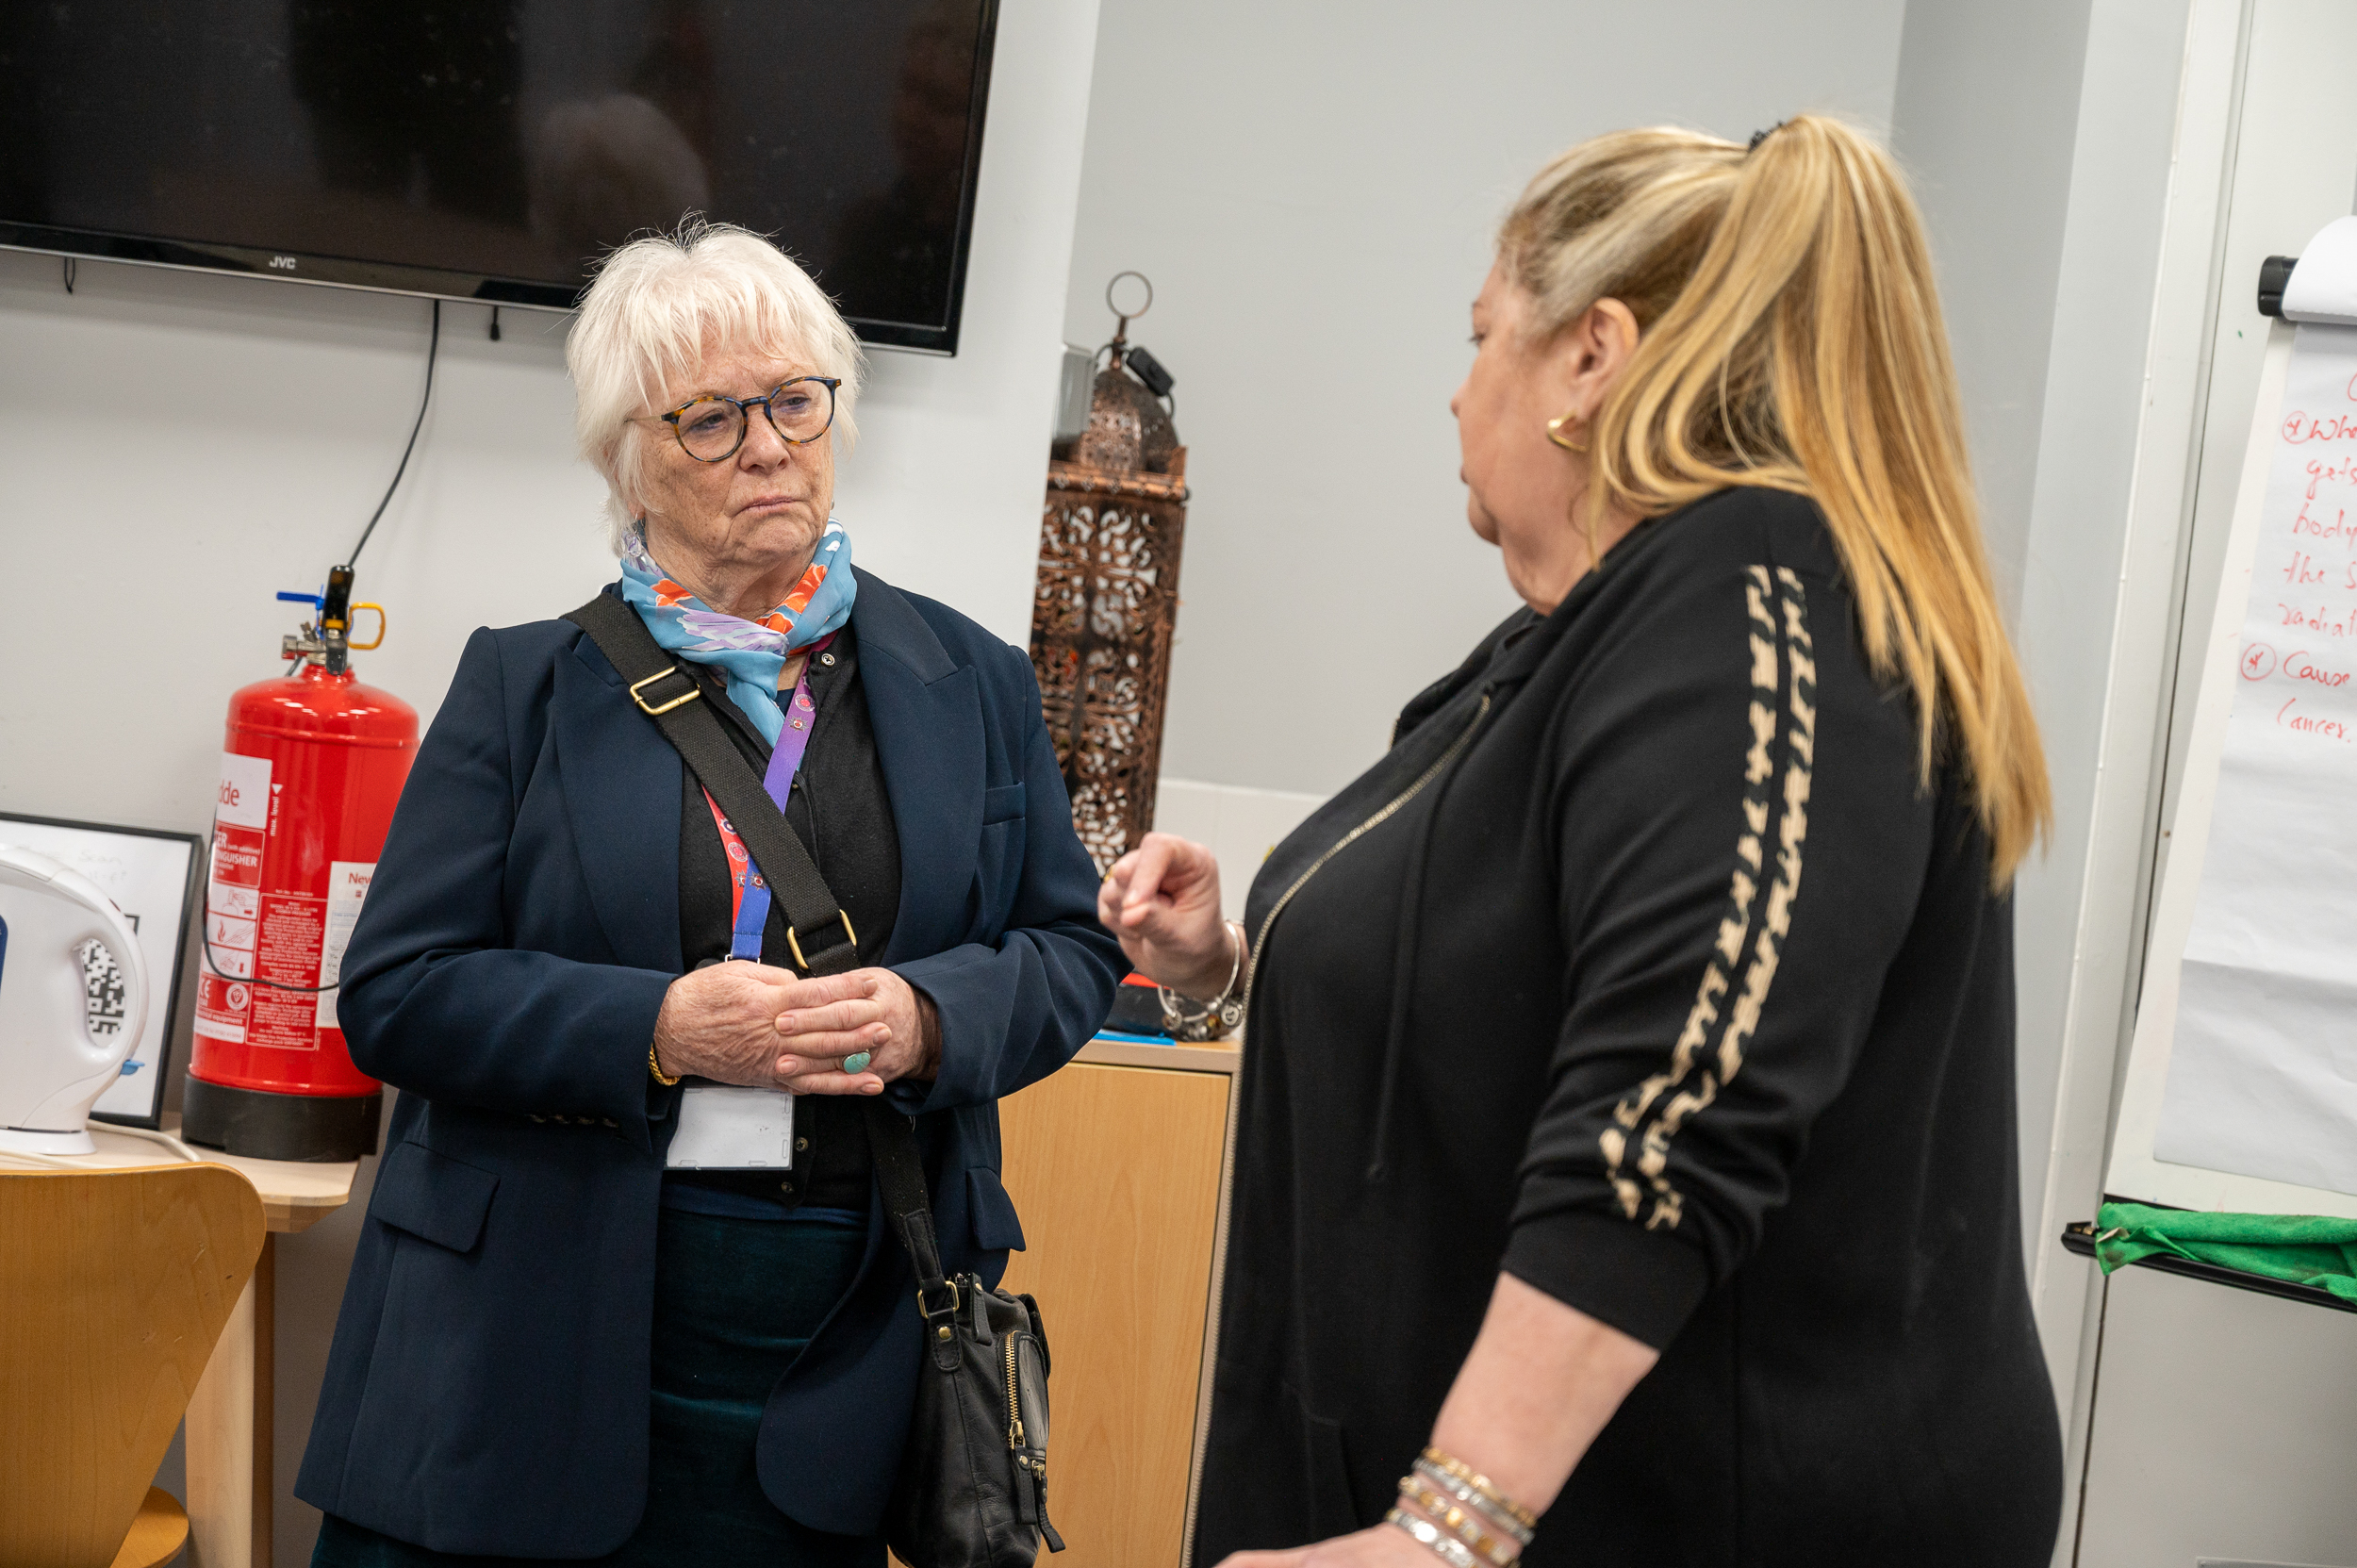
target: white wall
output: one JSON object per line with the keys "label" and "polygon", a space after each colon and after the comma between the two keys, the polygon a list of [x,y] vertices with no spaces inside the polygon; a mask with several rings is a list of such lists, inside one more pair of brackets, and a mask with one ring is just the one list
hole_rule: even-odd
{"label": "white wall", "polygon": [[1888,122],[1899,58],[1903,0],[1675,0],[1638,7],[1587,0],[1476,0],[1446,8],[1312,0],[1275,8],[1244,0],[1105,0],[1065,333],[1082,344],[1111,337],[1102,289],[1113,272],[1135,267],[1153,278],[1159,301],[1134,332],[1177,375],[1177,423],[1190,449],[1191,505],[1164,757],[1166,772],[1189,780],[1327,795],[1382,751],[1396,709],[1514,605],[1493,551],[1468,532],[1448,400],[1469,362],[1467,309],[1487,268],[1495,221],[1547,157],[1590,135],[1622,125],[1675,122],[1739,138],[1800,109],[1839,109],[1878,127]]}
{"label": "white wall", "polygon": [[[2127,880],[2090,893],[2086,871],[2127,532],[2180,95],[2187,11],[2185,0],[2098,0],[2091,6],[1916,4],[1910,6],[1896,139],[1918,176],[1942,271],[1944,298],[1966,390],[1986,525],[2007,596],[2019,602],[2015,632],[2046,745],[2057,816],[2052,850],[2023,869],[2017,896],[2022,1184],[2033,1260],[2056,1252],[2046,1199],[2063,1036],[2076,984],[2118,995],[2119,943],[2102,975],[2084,969],[2080,927],[2087,898],[2129,894]],[[2078,1334],[2075,1295],[2050,1337],[2050,1352]],[[2056,1197],[2079,1219],[2093,1195],[2077,1190]],[[2155,716],[2149,706],[2128,720],[2148,736]]]}
{"label": "white wall", "polygon": [[[2055,827],[2049,851],[2023,868],[2016,892],[2021,1174],[2034,1304],[2068,1428],[2074,1495],[2093,1366],[2083,1329],[2091,1267],[2058,1246],[2063,1224],[2090,1217],[2100,1197],[2100,1161],[2142,904],[2140,865],[2151,839],[2143,781],[2160,715],[2165,662],[2154,644],[2166,605],[2194,404],[2190,376],[2163,373],[2197,351],[2208,258],[2204,171],[2188,168],[2173,191],[2192,8],[2184,0],[2098,0],[2088,10],[2069,139],[2068,197],[2044,322],[1996,329],[2047,338],[2034,404],[1993,413],[1995,424],[2036,416],[2014,470],[2030,482],[2017,530],[2018,641],[2040,721],[2053,789]],[[2168,255],[2172,202],[2190,255]]]}
{"label": "white wall", "polygon": [[[69,298],[56,258],[0,252],[0,546],[11,567],[8,608],[1,620],[0,810],[203,832],[207,825],[224,704],[238,685],[278,673],[277,638],[296,619],[272,591],[312,588],[349,548],[391,474],[420,391],[428,306],[420,300],[85,262]],[[864,566],[963,608],[1014,643],[1026,642],[1096,20],[1096,0],[1006,0],[1001,8],[961,354],[954,360],[880,353],[837,503]],[[503,341],[486,340],[487,309],[448,305],[437,398],[406,482],[359,566],[358,595],[389,606],[386,650],[357,658],[361,678],[395,690],[431,718],[470,630],[561,614],[613,575],[597,514],[602,487],[572,458],[558,315],[505,310]],[[305,1435],[357,1218],[349,1213],[281,1245],[278,1562],[306,1562],[317,1515],[285,1494]],[[173,1054],[187,1060],[185,1013]]]}
{"label": "white wall", "polygon": [[1930,232],[1967,419],[1975,474],[2001,596],[2009,607],[2017,602],[2040,446],[2048,369],[2087,40],[2089,0],[1910,0],[1897,79],[1892,144],[1912,178]]}

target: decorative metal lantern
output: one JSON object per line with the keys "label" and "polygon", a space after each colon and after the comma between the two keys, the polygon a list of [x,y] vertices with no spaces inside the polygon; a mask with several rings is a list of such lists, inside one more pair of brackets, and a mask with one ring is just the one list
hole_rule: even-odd
{"label": "decorative metal lantern", "polygon": [[[1030,647],[1047,722],[1070,795],[1076,828],[1101,872],[1141,840],[1153,822],[1187,500],[1185,455],[1169,415],[1170,374],[1146,351],[1128,344],[1127,325],[1151,306],[1151,288],[1140,274],[1125,272],[1109,284],[1106,300],[1119,321],[1095,381],[1088,421],[1067,452],[1061,442],[1048,466]],[[1125,276],[1146,283],[1146,303],[1129,313],[1113,305],[1113,290]]]}

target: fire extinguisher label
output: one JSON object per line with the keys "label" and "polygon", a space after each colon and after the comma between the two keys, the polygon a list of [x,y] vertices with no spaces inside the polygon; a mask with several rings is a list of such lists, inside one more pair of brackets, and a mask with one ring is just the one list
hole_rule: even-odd
{"label": "fire extinguisher label", "polygon": [[[318,984],[332,986],[339,981],[341,960],[369,887],[375,862],[331,862],[322,946]],[[337,1008],[338,991],[326,990],[319,995],[316,1010],[316,1028],[339,1028]]]}
{"label": "fire extinguisher label", "polygon": [[194,1032],[210,1038],[249,1047],[307,1051],[320,1049],[320,1029],[336,1027],[332,992],[314,996],[309,987],[333,982],[372,864],[335,862],[325,898],[306,887],[269,885],[265,868],[275,864],[282,877],[288,867],[270,859],[274,823],[272,765],[270,758],[223,753],[205,916],[208,957],[198,991]]}
{"label": "fire extinguisher label", "polygon": [[271,759],[225,752],[222,756],[216,817],[216,823],[260,831],[268,826],[272,765]]}
{"label": "fire extinguisher label", "polygon": [[272,760],[225,752],[221,759],[212,859],[208,872],[205,913],[206,961],[202,966],[194,1025],[196,1034],[233,1043],[245,1042],[254,987],[243,982],[254,977],[260,919],[260,883],[268,821]]}

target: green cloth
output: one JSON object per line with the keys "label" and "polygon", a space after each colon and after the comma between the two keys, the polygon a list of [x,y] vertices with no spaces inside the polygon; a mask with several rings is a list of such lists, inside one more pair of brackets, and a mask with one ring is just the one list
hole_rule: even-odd
{"label": "green cloth", "polygon": [[[618,1551],[592,1560],[596,1568],[883,1568],[883,1542],[812,1531],[779,1512],[761,1491],[754,1468],[755,1441],[769,1391],[855,1279],[865,1246],[865,1228],[716,1216],[667,1207],[661,1212],[655,1289],[649,1487],[645,1515]],[[401,1542],[332,1515],[323,1519],[310,1568],[541,1568],[545,1560],[441,1553]],[[823,1447],[827,1434],[814,1431],[805,1440]]]}
{"label": "green cloth", "polygon": [[2099,1211],[2096,1240],[2097,1258],[2106,1274],[2154,1254],[2166,1254],[2265,1278],[2312,1286],[2357,1303],[2357,1220],[2314,1215],[2279,1215],[2169,1210],[2132,1203],[2107,1202]]}

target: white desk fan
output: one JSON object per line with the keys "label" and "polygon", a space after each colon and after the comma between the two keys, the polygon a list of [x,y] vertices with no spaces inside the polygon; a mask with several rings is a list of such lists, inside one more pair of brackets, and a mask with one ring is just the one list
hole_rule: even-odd
{"label": "white desk fan", "polygon": [[[91,881],[53,859],[19,846],[0,844],[0,1150],[60,1155],[94,1152],[87,1126],[90,1108],[119,1073],[143,1029],[149,995],[143,964],[130,922]],[[106,1035],[91,1032],[83,949],[93,941],[107,950],[120,973],[124,991],[120,1026]]]}

